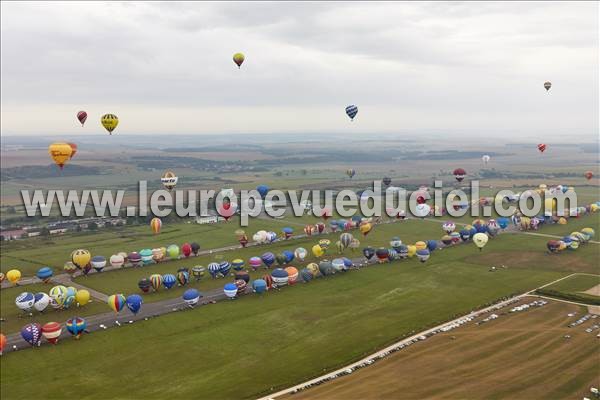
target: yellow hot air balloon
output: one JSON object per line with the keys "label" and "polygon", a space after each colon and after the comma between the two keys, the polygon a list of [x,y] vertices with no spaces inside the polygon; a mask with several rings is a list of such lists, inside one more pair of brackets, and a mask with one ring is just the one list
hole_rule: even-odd
{"label": "yellow hot air balloon", "polygon": [[544,206],[545,212],[549,212],[556,213],[557,209],[557,199],[555,198],[546,198],[544,201]]}
{"label": "yellow hot air balloon", "polygon": [[407,253],[408,257],[412,258],[416,253],[417,251],[417,249],[415,245],[408,245],[407,247],[408,251]]}
{"label": "yellow hot air balloon", "polygon": [[78,267],[79,269],[83,269],[90,261],[91,259],[91,255],[89,251],[84,249],[79,249],[74,251],[73,251],[71,255],[71,259],[72,263]]}
{"label": "yellow hot air balloon", "polygon": [[560,217],[558,221],[558,224],[562,225],[566,225],[568,221],[567,220],[566,218],[562,217]]}
{"label": "yellow hot air balloon", "polygon": [[367,222],[363,223],[361,223],[360,228],[359,227],[361,233],[365,236],[372,230],[372,227],[371,223]]}
{"label": "yellow hot air balloon", "polygon": [[591,204],[590,207],[591,212],[597,212],[600,208],[597,204],[593,203],[595,204]]}
{"label": "yellow hot air balloon", "polygon": [[233,56],[233,60],[236,65],[240,68],[245,59],[245,57],[243,53],[235,53]]}
{"label": "yellow hot air balloon", "polygon": [[311,273],[313,276],[314,277],[315,277],[320,273],[318,264],[314,263],[309,263],[306,267]]}
{"label": "yellow hot air balloon", "polygon": [[426,243],[422,241],[419,241],[415,243],[416,250],[423,250],[427,248],[427,244]]}
{"label": "yellow hot air balloon", "polygon": [[8,279],[11,283],[16,285],[18,281],[19,281],[21,277],[21,273],[20,271],[16,269],[11,269],[13,270],[9,270],[6,274],[6,279]]}
{"label": "yellow hot air balloon", "polygon": [[594,229],[590,227],[585,227],[580,231],[590,236],[590,239],[594,237],[595,233]]}
{"label": "yellow hot air balloon", "polygon": [[150,225],[152,230],[154,234],[159,234],[162,226],[162,221],[157,217],[156,217],[152,219]]}
{"label": "yellow hot air balloon", "polygon": [[75,298],[79,306],[83,306],[87,304],[89,302],[90,298],[90,294],[88,290],[82,289],[76,292]]}
{"label": "yellow hot air balloon", "polygon": [[48,148],[48,152],[51,157],[57,166],[58,165],[62,169],[67,161],[70,160],[73,153],[73,148],[67,143],[58,142],[51,144]]}
{"label": "yellow hot air balloon", "polygon": [[480,232],[473,235],[473,239],[472,239],[475,244],[480,250],[480,252],[487,243],[489,239],[488,235]]}
{"label": "yellow hot air balloon", "polygon": [[314,256],[318,258],[324,255],[325,251],[319,244],[317,244],[312,247],[312,252]]}
{"label": "yellow hot air balloon", "polygon": [[106,114],[102,116],[101,121],[102,126],[108,131],[111,136],[113,131],[117,126],[119,121],[119,120],[117,116],[113,114]]}

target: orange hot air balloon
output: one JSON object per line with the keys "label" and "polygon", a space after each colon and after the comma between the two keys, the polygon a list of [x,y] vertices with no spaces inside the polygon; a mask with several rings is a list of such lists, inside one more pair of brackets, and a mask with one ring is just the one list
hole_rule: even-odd
{"label": "orange hot air balloon", "polygon": [[591,171],[586,171],[584,174],[584,175],[587,180],[591,180],[593,177],[593,172]]}
{"label": "orange hot air balloon", "polygon": [[152,219],[150,225],[152,230],[154,234],[159,234],[162,226],[162,221],[157,217],[156,217]]}
{"label": "orange hot air balloon", "polygon": [[7,341],[7,339],[5,335],[1,333],[0,334],[0,356],[2,353],[4,348],[5,348]]}
{"label": "orange hot air balloon", "polygon": [[74,157],[77,152],[78,148],[76,144],[74,143],[69,143],[71,142],[67,143],[71,148],[72,150],[72,154],[71,152],[70,159],[72,159]]}
{"label": "orange hot air balloon", "polygon": [[58,142],[52,144],[48,147],[48,151],[51,157],[56,164],[62,169],[67,161],[72,157],[73,151],[72,147],[67,143]]}

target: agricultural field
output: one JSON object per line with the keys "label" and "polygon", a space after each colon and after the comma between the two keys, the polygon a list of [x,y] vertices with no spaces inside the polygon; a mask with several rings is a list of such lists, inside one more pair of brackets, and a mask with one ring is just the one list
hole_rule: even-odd
{"label": "agricultural field", "polygon": [[[455,399],[459,398],[480,399],[506,399],[543,397],[555,399],[591,397],[590,388],[600,386],[600,371],[597,364],[600,354],[596,333],[589,333],[584,330],[597,322],[593,319],[577,327],[569,328],[568,324],[587,313],[586,307],[551,301],[547,305],[519,312],[506,314],[513,305],[496,312],[500,317],[480,325],[474,324],[491,315],[489,313],[464,326],[447,332],[443,332],[395,353],[374,364],[348,375],[292,395],[284,396],[280,398],[304,400],[318,398],[339,399],[360,399],[418,398]],[[536,298],[526,297],[522,303],[530,302]]]}

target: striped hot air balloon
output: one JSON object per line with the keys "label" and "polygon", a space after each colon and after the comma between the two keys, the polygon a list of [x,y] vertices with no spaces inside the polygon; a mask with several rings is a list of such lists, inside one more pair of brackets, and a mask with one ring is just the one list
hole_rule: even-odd
{"label": "striped hot air balloon", "polygon": [[345,110],[348,117],[352,120],[354,119],[358,112],[358,107],[355,105],[348,105]]}
{"label": "striped hot air balloon", "polygon": [[542,143],[541,143],[537,145],[538,150],[542,153],[546,150],[547,145]]}
{"label": "striped hot air balloon", "polygon": [[87,323],[85,319],[80,317],[72,317],[66,321],[66,327],[68,332],[76,338],[74,339],[79,339],[81,335],[87,328]]}
{"label": "striped hot air balloon", "polygon": [[157,217],[156,217],[151,220],[150,225],[152,231],[155,235],[160,233],[160,232],[162,225],[162,221]]}
{"label": "striped hot air balloon", "polygon": [[114,294],[110,296],[109,296],[107,300],[107,302],[110,308],[117,313],[118,313],[122,310],[126,303],[126,299],[124,295],[122,294]]}
{"label": "striped hot air balloon", "polygon": [[152,288],[156,291],[158,291],[162,285],[162,279],[163,279],[162,275],[158,274],[153,274],[150,276],[150,280]]}
{"label": "striped hot air balloon", "polygon": [[77,114],[77,118],[80,123],[81,123],[82,127],[83,127],[87,119],[87,112],[83,111],[79,111]]}
{"label": "striped hot air balloon", "polygon": [[58,342],[62,329],[60,323],[56,322],[48,322],[42,326],[41,330],[44,337],[49,343],[54,344]]}

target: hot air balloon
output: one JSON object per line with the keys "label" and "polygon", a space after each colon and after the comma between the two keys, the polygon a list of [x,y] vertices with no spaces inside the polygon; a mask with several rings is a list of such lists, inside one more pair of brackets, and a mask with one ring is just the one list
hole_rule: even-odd
{"label": "hot air balloon", "polygon": [[489,162],[491,158],[488,154],[482,156],[482,161],[486,167]]}
{"label": "hot air balloon", "polygon": [[545,83],[544,81],[544,87],[548,93],[548,91],[549,91],[552,85],[550,81],[546,81]]}
{"label": "hot air balloon", "polygon": [[226,296],[230,299],[236,298],[238,290],[237,286],[233,283],[228,283],[224,285],[224,289],[223,289]]}
{"label": "hot air balloon", "polygon": [[453,171],[453,174],[455,178],[458,182],[462,182],[464,179],[466,175],[466,171],[462,168],[458,168]]}
{"label": "hot air balloon", "polygon": [[33,346],[37,345],[39,346],[41,342],[41,338],[42,334],[40,324],[35,323],[31,323],[24,326],[21,330],[21,335],[24,340]]}
{"label": "hot air balloon", "polygon": [[586,171],[584,174],[584,175],[587,180],[591,180],[593,177],[593,172],[591,171]]}
{"label": "hot air balloon", "polygon": [[71,259],[72,263],[80,269],[82,269],[91,262],[91,255],[89,251],[87,250],[82,249],[78,249],[78,250],[73,251],[71,255]]}
{"label": "hot air balloon", "polygon": [[117,126],[119,122],[119,120],[117,116],[113,114],[106,114],[101,117],[101,123],[104,128],[108,131],[111,136],[113,134],[112,133]]}
{"label": "hot air balloon", "polygon": [[155,217],[151,220],[150,225],[151,229],[154,234],[159,234],[162,226],[162,222],[160,218],[156,217]]}
{"label": "hot air balloon", "polygon": [[109,296],[107,300],[107,302],[110,308],[117,313],[118,313],[122,310],[126,303],[126,299],[124,295],[120,294],[114,294],[110,296]]}
{"label": "hot air balloon", "polygon": [[78,306],[84,306],[88,303],[90,299],[90,295],[89,291],[84,289],[81,289],[76,292],[75,297],[76,303],[77,301]]}
{"label": "hot air balloon", "polygon": [[420,218],[424,218],[430,214],[431,208],[428,204],[424,203],[420,204],[415,205],[415,216]]}
{"label": "hot air balloon", "polygon": [[317,277],[318,276],[320,272],[319,265],[315,263],[309,263],[306,267],[311,273],[313,277]]}
{"label": "hot air balloon", "polygon": [[292,237],[293,233],[293,229],[290,227],[284,227],[282,230],[284,237],[286,240]]}
{"label": "hot air balloon", "polygon": [[51,300],[49,296],[45,293],[41,292],[35,294],[35,301],[33,306],[38,312],[42,312],[47,308],[50,303]]}
{"label": "hot air balloon", "polygon": [[1,356],[6,345],[7,344],[7,340],[5,335],[1,333],[0,334],[0,356]]}
{"label": "hot air balloon", "polygon": [[345,232],[340,235],[340,242],[342,246],[343,249],[347,248],[352,242],[354,238],[352,234],[347,232]]}
{"label": "hot air balloon", "polygon": [[552,253],[555,253],[559,251],[560,245],[560,241],[556,240],[551,240],[547,242],[547,246],[548,250]]}
{"label": "hot air balloon", "polygon": [[311,250],[312,250],[313,255],[318,258],[323,256],[325,252],[325,250],[319,245],[317,244],[313,246]]}
{"label": "hot air balloon", "polygon": [[11,269],[13,270],[9,270],[6,274],[6,279],[13,284],[17,284],[21,277],[21,273],[20,271],[16,269]]}
{"label": "hot air balloon", "polygon": [[389,250],[385,248],[381,247],[375,251],[375,254],[377,258],[379,263],[384,263],[384,262],[388,261],[389,255]]}
{"label": "hot air balloon", "polygon": [[487,235],[487,234],[479,232],[473,235],[473,241],[477,247],[481,250],[483,249],[483,248],[487,243],[489,239]]}
{"label": "hot air balloon", "polygon": [[295,249],[294,254],[295,257],[301,261],[305,261],[304,260],[307,254],[307,250],[301,247]]}
{"label": "hot air balloon", "polygon": [[70,154],[70,159],[72,159],[75,155],[77,152],[78,148],[77,144],[69,142],[67,144],[71,147],[72,151],[71,156]]}
{"label": "hot air balloon", "polygon": [[257,293],[264,293],[267,289],[267,284],[265,280],[261,279],[257,279],[252,282],[252,289]]}
{"label": "hot air balloon", "polygon": [[102,271],[106,265],[106,258],[103,256],[95,256],[91,259],[90,263],[96,272],[102,272]]}
{"label": "hot air balloon", "polygon": [[71,147],[68,143],[56,142],[58,143],[53,143],[48,147],[48,151],[50,156],[57,166],[62,170],[67,161],[70,160],[73,151]]}
{"label": "hot air balloon", "polygon": [[175,260],[179,258],[180,250],[178,245],[172,244],[167,247],[167,253],[169,257],[171,260]]}
{"label": "hot air balloon", "polygon": [[37,271],[36,276],[45,283],[48,283],[53,275],[53,270],[49,267],[42,267]]}
{"label": "hot air balloon", "polygon": [[248,239],[246,235],[242,235],[238,240],[240,244],[243,248],[245,248],[248,242]]}
{"label": "hot air balloon", "polygon": [[142,297],[140,295],[136,294],[131,294],[133,295],[129,295],[126,299],[126,305],[127,307],[134,315],[138,313],[141,308],[143,301]]}
{"label": "hot air balloon", "polygon": [[48,322],[42,326],[41,330],[42,334],[47,341],[52,344],[56,344],[58,342],[60,335],[62,331],[62,328],[60,324],[56,322]]}
{"label": "hot air balloon", "polygon": [[81,123],[82,127],[83,127],[87,119],[87,113],[84,111],[79,111],[77,114],[77,118],[80,123]]}
{"label": "hot air balloon", "polygon": [[224,277],[228,276],[231,269],[231,264],[227,261],[223,261],[219,263],[219,273]]}
{"label": "hot air balloon", "polygon": [[185,291],[182,296],[183,299],[188,306],[193,307],[198,303],[201,296],[200,292],[196,289],[192,288]]}
{"label": "hot air balloon", "polygon": [[193,267],[192,268],[192,274],[196,279],[196,281],[199,281],[204,276],[205,270],[204,266],[195,266]]}
{"label": "hot air balloon", "polygon": [[264,199],[270,190],[268,186],[264,185],[258,185],[256,189],[260,196]]}
{"label": "hot air balloon", "polygon": [[129,262],[132,266],[140,266],[143,264],[141,255],[137,252],[132,252],[128,254],[127,258]]}
{"label": "hot air balloon", "polygon": [[115,254],[110,257],[109,262],[112,267],[122,267],[125,261],[124,257],[122,255],[118,254]]}
{"label": "hot air balloon", "polygon": [[289,280],[289,275],[287,271],[281,268],[276,268],[272,271],[271,275],[273,282],[276,287],[281,287],[287,285]]}
{"label": "hot air balloon", "polygon": [[223,203],[220,207],[219,205],[218,213],[227,221],[234,215],[237,210],[237,204],[235,203],[227,202],[223,202]]}
{"label": "hot air balloon", "polygon": [[427,249],[419,249],[421,250],[417,250],[416,255],[419,261],[422,263],[426,262],[429,259],[430,255],[430,251]]}
{"label": "hot air balloon", "polygon": [[181,269],[177,271],[176,277],[178,285],[183,286],[185,286],[189,281],[189,272],[186,267]]}
{"label": "hot air balloon", "polygon": [[542,143],[537,145],[538,150],[543,153],[546,149],[547,145]]}
{"label": "hot air balloon", "polygon": [[346,171],[346,175],[348,175],[351,180],[353,177],[356,173],[355,169],[347,169]]}
{"label": "hot air balloon", "polygon": [[174,274],[166,274],[162,276],[162,281],[163,285],[166,289],[170,289],[171,288],[176,284],[177,280]]}
{"label": "hot air balloon", "polygon": [[348,117],[352,120],[354,119],[358,112],[358,107],[355,105],[348,105],[345,110]]}
{"label": "hot air balloon", "polygon": [[234,63],[239,67],[237,68],[241,68],[242,63],[244,62],[245,58],[244,54],[238,52],[233,55],[233,59]]}
{"label": "hot air balloon", "polygon": [[245,294],[247,286],[247,282],[243,280],[235,280],[234,283],[237,289],[237,296],[241,296],[241,295]]}
{"label": "hot air balloon", "polygon": [[265,252],[261,257],[262,262],[268,267],[272,267],[271,266],[275,261],[275,256],[274,254],[270,252]]}
{"label": "hot air balloon", "polygon": [[437,247],[438,243],[436,240],[429,240],[425,243],[427,243],[427,249],[431,252],[435,251]]}
{"label": "hot air balloon", "polygon": [[443,231],[449,234],[455,230],[456,228],[456,226],[454,222],[448,221],[449,222],[445,222],[442,226]]}
{"label": "hot air balloon", "polygon": [[288,274],[288,284],[291,285],[295,284],[298,278],[299,273],[297,269],[296,268],[292,266],[289,266],[285,268],[285,270]]}
{"label": "hot air balloon", "polygon": [[163,278],[162,275],[158,274],[152,274],[149,279],[152,287],[155,290],[153,291],[158,291],[162,285],[163,281],[162,283]]}
{"label": "hot air balloon", "polygon": [[79,339],[81,335],[87,328],[87,323],[85,319],[80,317],[72,317],[66,321],[66,327],[68,332],[76,338],[74,339]]}
{"label": "hot air balloon", "polygon": [[375,249],[371,247],[365,247],[363,250],[363,254],[367,260],[370,260],[375,254]]}
{"label": "hot air balloon", "polygon": [[65,309],[69,308],[71,304],[75,302],[75,298],[77,293],[77,289],[74,287],[71,286],[67,287],[67,294],[64,302],[63,303],[63,308]]}
{"label": "hot air balloon", "polygon": [[367,236],[371,231],[372,230],[372,226],[371,223],[367,222],[362,222],[359,228],[359,229],[363,236]]}
{"label": "hot air balloon", "polygon": [[178,178],[173,171],[169,170],[165,171],[161,177],[161,182],[166,189],[170,191],[171,190],[177,185],[178,179]]}
{"label": "hot air balloon", "polygon": [[20,294],[15,298],[15,303],[17,307],[21,310],[26,312],[30,311],[33,306],[35,302],[35,298],[34,294],[28,292],[24,292]]}
{"label": "hot air balloon", "polygon": [[51,300],[51,304],[56,308],[61,308],[64,303],[67,297],[67,294],[68,290],[65,286],[61,285],[60,285],[52,287],[49,292],[49,296]]}
{"label": "hot air balloon", "polygon": [[254,256],[249,259],[249,264],[254,272],[255,271],[262,265],[262,259],[259,257]]}
{"label": "hot air balloon", "polygon": [[219,274],[219,263],[215,262],[212,262],[208,264],[208,271],[213,279],[215,279]]}

